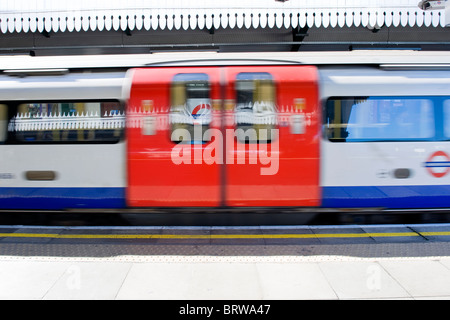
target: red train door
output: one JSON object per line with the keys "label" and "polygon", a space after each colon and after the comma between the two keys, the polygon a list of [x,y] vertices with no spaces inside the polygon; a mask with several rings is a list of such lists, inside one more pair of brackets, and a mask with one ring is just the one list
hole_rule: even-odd
{"label": "red train door", "polygon": [[[288,66],[258,67],[227,67],[227,82],[226,99],[228,107],[225,111],[225,125],[227,133],[225,194],[227,206],[319,206],[319,121],[317,73],[315,67],[303,66]],[[230,139],[234,132],[234,139]]]}
{"label": "red train door", "polygon": [[194,206],[219,206],[221,202],[221,188],[219,164],[212,160],[221,155],[213,153],[214,141],[208,134],[220,129],[220,105],[219,70],[215,68],[155,68],[153,69],[137,69],[133,71],[128,111],[127,137],[128,141],[128,183],[127,198],[129,206]]}
{"label": "red train door", "polygon": [[248,206],[315,206],[319,204],[319,123],[317,73],[315,67],[301,66],[256,67],[203,67],[137,69],[133,72],[128,111],[127,135],[128,141],[128,182],[127,199],[130,206]]}

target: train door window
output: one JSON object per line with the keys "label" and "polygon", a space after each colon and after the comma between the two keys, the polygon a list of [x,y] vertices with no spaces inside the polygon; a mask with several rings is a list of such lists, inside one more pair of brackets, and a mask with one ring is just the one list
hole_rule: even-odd
{"label": "train door window", "polygon": [[207,134],[207,129],[209,129],[212,117],[210,90],[209,78],[207,74],[199,73],[185,73],[175,75],[171,84],[170,95],[170,109],[169,120],[171,127],[171,140],[176,143],[180,143],[201,144],[211,139]]}
{"label": "train door window", "polygon": [[237,128],[236,136],[240,142],[252,143],[265,142],[270,142],[275,138],[274,134],[275,130],[277,117],[276,110],[276,98],[275,85],[271,74],[262,72],[260,73],[239,73],[236,78],[235,91],[236,89],[236,97],[235,120]]}
{"label": "train door window", "polygon": [[408,140],[421,141],[434,139],[435,135],[434,116],[434,107],[431,99],[419,97],[348,97],[342,98],[329,98],[326,104],[325,121],[325,134],[330,141],[335,142],[383,141],[397,141]]}
{"label": "train door window", "polygon": [[34,102],[19,104],[16,109],[16,113],[10,120],[8,127],[8,131],[12,137],[12,142],[19,143],[113,143],[118,142],[122,138],[125,126],[125,117],[123,105],[115,101],[65,102],[40,102],[36,103]]}

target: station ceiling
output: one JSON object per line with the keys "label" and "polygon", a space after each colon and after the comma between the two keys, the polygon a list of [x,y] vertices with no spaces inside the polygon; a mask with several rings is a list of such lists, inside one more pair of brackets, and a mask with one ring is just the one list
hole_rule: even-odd
{"label": "station ceiling", "polygon": [[172,0],[160,0],[156,1],[132,0],[126,1],[108,0],[71,1],[63,0],[4,0],[0,5],[0,54],[21,53],[36,55],[67,54],[141,53],[178,50],[207,50],[224,52],[235,51],[287,51],[379,49],[450,50],[450,30],[446,18],[446,10],[423,10],[418,7],[418,0],[290,0],[286,1],[264,0],[229,1],[211,0],[190,1]]}

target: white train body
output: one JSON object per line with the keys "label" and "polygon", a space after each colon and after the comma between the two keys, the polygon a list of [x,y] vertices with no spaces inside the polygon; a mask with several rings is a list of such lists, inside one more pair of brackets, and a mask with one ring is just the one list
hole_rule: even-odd
{"label": "white train body", "polygon": [[[127,127],[132,120],[127,112],[131,89],[134,85],[133,68],[177,68],[192,67],[224,68],[228,66],[282,66],[287,69],[294,65],[312,65],[317,69],[318,104],[317,113],[322,122],[316,135],[320,146],[319,177],[320,198],[317,207],[330,208],[360,208],[375,207],[392,209],[421,208],[450,208],[450,59],[447,53],[371,53],[338,53],[214,54],[199,54],[40,58],[0,57],[0,127],[0,209],[25,209],[58,210],[72,208],[110,208],[123,209],[133,206],[128,198],[129,178],[129,161]],[[212,108],[224,110],[226,103],[216,101]],[[305,127],[301,127],[297,133],[302,134]]]}

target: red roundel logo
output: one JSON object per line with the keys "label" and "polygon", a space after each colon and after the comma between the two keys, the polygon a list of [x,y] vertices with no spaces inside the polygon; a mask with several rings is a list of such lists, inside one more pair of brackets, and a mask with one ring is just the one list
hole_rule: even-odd
{"label": "red roundel logo", "polygon": [[425,163],[425,166],[428,172],[435,177],[438,178],[444,177],[446,175],[450,172],[450,158],[448,154],[442,151],[437,151],[430,155],[430,156]]}
{"label": "red roundel logo", "polygon": [[211,107],[210,105],[206,103],[203,103],[198,105],[193,109],[192,113],[192,117],[193,115],[194,119],[196,119],[201,116],[208,113],[210,111]]}

